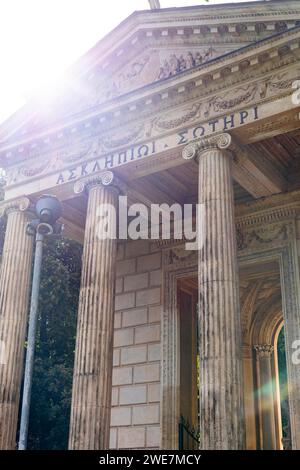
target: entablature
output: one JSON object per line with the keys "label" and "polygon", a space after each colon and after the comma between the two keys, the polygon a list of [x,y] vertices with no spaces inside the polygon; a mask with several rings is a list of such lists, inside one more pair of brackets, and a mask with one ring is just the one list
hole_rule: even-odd
{"label": "entablature", "polygon": [[[121,132],[126,134],[129,122],[136,127],[138,121],[149,119],[155,115],[157,121],[162,120],[163,114],[180,109],[187,103],[194,103],[187,113],[201,121],[197,107],[202,106],[203,110],[202,118],[208,120],[225,112],[240,108],[250,102],[271,100],[292,93],[291,85],[299,76],[299,67],[295,66],[299,60],[300,27],[283,34],[231,53],[188,71],[153,84],[109,102],[97,109],[90,110],[89,113],[80,113],[69,122],[46,129],[42,134],[34,135],[12,144],[2,144],[0,148],[1,162],[4,166],[10,165],[11,160],[14,164],[62,146],[76,140],[76,135],[80,134],[80,139],[103,135],[123,126]],[[146,129],[143,136],[137,135],[136,139],[142,140],[150,134]],[[178,127],[185,122],[184,116],[178,116]],[[124,127],[124,117],[127,123]],[[230,92],[233,96],[230,101]]]}
{"label": "entablature", "polygon": [[[226,48],[217,52],[217,57],[209,55],[207,61],[203,56],[203,62],[195,67],[197,51],[191,53],[195,55],[188,62],[187,57],[183,57],[185,64],[183,71],[172,73],[167,79],[163,74],[161,79],[158,74],[154,80],[137,82],[133,79],[130,90],[123,87],[120,93],[114,93],[106,95],[105,99],[100,99],[101,87],[98,82],[93,83],[94,77],[103,76],[94,70],[88,75],[87,71],[91,66],[95,67],[95,60],[100,59],[107,70],[103,77],[103,83],[114,83],[114,72],[104,60],[105,52],[110,50],[105,41],[101,41],[102,49],[98,46],[85,56],[74,68],[77,72],[70,75],[70,80],[74,75],[74,83],[78,88],[82,85],[85,92],[83,96],[79,95],[76,100],[71,101],[72,108],[69,109],[70,102],[62,102],[62,109],[53,110],[54,121],[47,122],[45,127],[34,126],[29,130],[20,124],[18,134],[6,132],[6,125],[2,126],[2,148],[13,147],[17,144],[21,146],[30,141],[61,133],[74,131],[75,127],[97,121],[101,128],[105,129],[118,124],[118,119],[126,115],[126,119],[134,119],[136,111],[146,107],[150,113],[157,103],[162,107],[166,106],[166,88],[179,99],[179,95],[183,94],[185,87],[189,92],[192,87],[201,92],[199,88],[203,83],[205,89],[209,85],[207,92],[211,92],[213,81],[220,88],[219,79],[228,85],[228,76],[232,79],[236,72],[248,73],[256,65],[266,64],[268,58],[261,49],[260,57],[251,59],[249,64],[245,53],[251,46],[263,48],[263,43],[269,48],[269,42],[275,41],[277,35],[270,37],[273,33],[278,32],[280,36],[290,32],[289,28],[280,26],[268,30],[268,37],[256,34],[251,41],[247,39],[241,43],[237,42],[234,48],[230,47],[225,55]],[[214,48],[214,42],[210,38],[202,37],[201,28],[198,36],[195,28],[191,31],[184,27],[179,35],[180,30],[176,30],[181,48],[186,50],[179,49],[189,55],[190,40],[192,36],[200,37],[199,46]],[[165,47],[172,52],[169,44],[154,44],[150,41],[167,41],[169,36],[168,29],[152,36],[148,30],[143,40],[137,39],[134,47],[143,48],[149,52],[151,47],[155,52]],[[264,5],[262,12],[257,16],[249,7],[242,16],[229,8],[228,16],[235,14],[237,18],[250,16],[263,18],[264,14],[274,16],[283,14],[276,4],[270,11],[271,3],[267,10]],[[217,43],[219,40],[219,46],[229,43],[241,37],[242,33],[236,35],[232,30],[225,34],[217,33]],[[214,14],[200,16],[198,11],[196,16],[185,16],[185,24],[192,19],[201,25],[201,21],[212,21]],[[124,54],[124,65],[130,62],[129,50],[125,49],[117,52],[117,59],[113,57],[112,63],[116,68],[118,61]],[[87,88],[87,84],[76,82],[76,73],[83,75],[83,70],[89,77],[91,89]],[[286,47],[277,51],[270,49],[271,59],[278,53],[280,57],[287,55],[288,51]],[[234,52],[238,55],[244,54],[236,64],[224,63],[235,57]],[[300,7],[298,13],[294,13],[294,23],[288,26],[297,26],[297,16],[300,22]],[[178,18],[178,10],[172,10],[172,18],[167,18],[170,23],[174,20],[173,15]],[[137,58],[134,67],[138,67],[140,72],[144,64],[140,64]],[[27,121],[30,126],[35,122],[35,116]],[[124,68],[120,76],[124,77],[128,75]],[[157,63],[153,69],[157,68],[158,73],[160,68]],[[287,7],[286,14],[291,16]],[[118,29],[112,32],[118,35]],[[250,42],[250,46],[241,47]],[[291,44],[292,50],[297,45]],[[118,39],[112,43],[116,46]],[[105,43],[108,49],[102,48]],[[83,105],[86,99],[88,95],[87,103]],[[145,38],[145,45],[141,46]],[[30,112],[34,112],[34,105]],[[262,5],[257,5],[258,10]],[[131,79],[133,74],[129,73]],[[217,10],[220,15],[221,10]],[[148,18],[149,14],[144,16]],[[160,24],[155,22],[156,26]]]}

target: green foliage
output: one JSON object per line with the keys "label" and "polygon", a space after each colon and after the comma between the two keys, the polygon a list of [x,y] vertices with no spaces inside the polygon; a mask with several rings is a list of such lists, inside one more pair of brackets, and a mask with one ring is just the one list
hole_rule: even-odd
{"label": "green foliage", "polygon": [[[80,282],[81,260],[82,250],[80,245],[73,241],[65,239],[52,239],[47,239],[45,244],[39,301],[39,316],[31,404],[28,445],[28,449],[66,449],[68,440],[74,354],[76,329],[76,320]],[[6,218],[0,218],[0,261],[2,252],[5,232]]]}
{"label": "green foliage", "polygon": [[289,426],[289,411],[287,377],[286,355],[285,348],[285,343],[284,328],[282,328],[280,332],[278,337],[277,348],[278,359],[279,379],[281,406],[282,424],[283,438],[288,437],[290,433]]}
{"label": "green foliage", "polygon": [[76,243],[70,240],[47,239],[44,252],[39,303],[39,321],[37,338],[29,429],[28,449],[66,449],[67,447],[70,411],[73,367],[76,329],[76,318],[80,281],[81,247]]}

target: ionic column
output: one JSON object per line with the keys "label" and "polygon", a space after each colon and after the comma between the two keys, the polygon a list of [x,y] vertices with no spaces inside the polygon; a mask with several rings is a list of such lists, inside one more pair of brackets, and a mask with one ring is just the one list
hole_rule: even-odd
{"label": "ionic column", "polygon": [[[114,293],[115,270],[116,260],[116,239],[112,239],[113,233],[106,240],[99,237],[107,223],[114,232],[118,193],[113,180],[112,172],[106,172],[93,179],[84,179],[75,184],[74,190],[78,193],[84,190],[88,191],[88,206],[87,210],[82,267],[82,272],[78,315],[76,349],[75,354],[69,445],[69,449],[81,449],[96,450],[109,448],[112,377],[113,347]],[[105,217],[99,217],[101,209],[107,204]]]}
{"label": "ionic column", "polygon": [[30,203],[29,199],[24,198],[7,203],[2,206],[7,215],[7,223],[1,264],[0,279],[0,449],[16,449],[16,437],[20,391],[22,379],[24,351],[25,343],[32,263],[33,245],[33,237],[26,234],[26,227],[30,217],[26,211]]}
{"label": "ionic column", "polygon": [[275,408],[271,360],[274,348],[271,344],[262,344],[260,345],[255,345],[254,348],[256,352],[257,365],[258,383],[259,407],[259,413],[261,420],[262,450],[272,450],[276,449],[276,431],[275,414],[274,410]]}
{"label": "ionic column", "polygon": [[200,429],[201,449],[243,449],[245,445],[245,434],[243,392],[242,354],[239,295],[239,283],[234,215],[234,206],[232,172],[232,154],[230,150],[231,138],[229,134],[223,134],[201,139],[190,144],[183,150],[183,157],[187,159],[196,157],[199,164],[199,192],[198,203],[204,207],[203,225],[205,232],[203,247],[199,250],[198,261],[200,356]]}

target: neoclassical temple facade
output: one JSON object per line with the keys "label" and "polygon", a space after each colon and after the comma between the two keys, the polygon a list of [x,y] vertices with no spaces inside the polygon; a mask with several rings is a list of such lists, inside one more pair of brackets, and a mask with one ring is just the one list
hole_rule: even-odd
{"label": "neoclassical temple facade", "polygon": [[[83,251],[69,442],[70,449],[179,449],[181,416],[199,431],[201,449],[300,449],[300,327],[300,90],[300,1],[263,1],[135,12],[78,61],[70,71],[66,83],[51,102],[32,100],[0,127],[0,166],[6,169],[7,183],[0,213],[8,219],[0,274],[0,339],[5,348],[5,359],[0,365],[0,449],[15,449],[32,269],[33,239],[26,234],[26,225],[31,216],[30,207],[44,193],[57,195],[62,204],[65,235],[82,243]],[[128,204],[204,204],[205,241],[201,250],[186,250],[184,239],[98,239],[97,232],[100,223],[98,208],[103,202],[117,208],[119,194],[128,196]],[[287,370],[288,436],[284,445],[281,414],[281,397],[277,355],[277,338],[284,325]],[[183,438],[183,449],[189,446]]]}

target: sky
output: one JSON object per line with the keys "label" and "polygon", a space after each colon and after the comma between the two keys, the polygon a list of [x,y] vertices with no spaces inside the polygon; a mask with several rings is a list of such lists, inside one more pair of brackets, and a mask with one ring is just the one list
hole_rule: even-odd
{"label": "sky", "polygon": [[[111,30],[135,10],[144,10],[149,8],[148,0],[0,0],[0,124],[28,100],[31,95],[42,95],[54,88],[70,65],[74,62]],[[160,0],[161,8],[175,7],[208,4],[203,0]],[[250,0],[210,0],[210,4],[241,2]]]}

